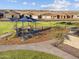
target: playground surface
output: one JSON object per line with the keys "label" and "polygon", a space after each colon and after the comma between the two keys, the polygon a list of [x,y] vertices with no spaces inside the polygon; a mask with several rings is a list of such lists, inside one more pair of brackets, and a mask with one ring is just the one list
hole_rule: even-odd
{"label": "playground surface", "polygon": [[42,32],[38,35],[37,36],[33,36],[33,37],[26,40],[25,41],[21,41],[21,38],[13,38],[8,40],[2,39],[0,41],[0,45],[7,45],[20,44],[25,44],[34,43],[46,41],[52,39],[52,34],[50,30],[47,30]]}

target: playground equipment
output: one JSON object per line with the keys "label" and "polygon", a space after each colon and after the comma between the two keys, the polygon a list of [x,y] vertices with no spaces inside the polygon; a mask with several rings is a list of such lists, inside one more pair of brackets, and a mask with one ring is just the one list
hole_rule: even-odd
{"label": "playground equipment", "polygon": [[[37,20],[31,18],[26,16],[27,17],[22,17],[18,19],[19,18],[14,17],[10,19],[12,22],[16,22],[16,30],[15,28],[16,32],[16,36],[19,37],[20,37],[24,40],[27,35],[29,37],[33,36],[31,34],[32,32],[34,32],[32,33],[37,32],[37,29],[35,32],[34,28],[32,31],[30,28],[31,31],[25,32],[23,31],[28,29],[24,29],[24,22],[36,22]],[[22,22],[22,27],[20,28],[17,27],[17,22]],[[26,35],[26,36],[25,36],[25,35]]]}
{"label": "playground equipment", "polygon": [[[16,30],[15,28],[16,32],[16,36],[21,38],[23,42],[26,38],[27,39],[40,34],[40,32],[50,29],[50,26],[49,28],[41,29],[37,29],[33,28],[33,29],[30,28],[29,32],[28,30],[24,28],[24,22],[29,22],[27,23],[32,22],[37,22],[38,20],[31,18],[27,16],[26,17],[22,17],[18,19],[19,18],[11,18],[11,19],[12,22],[16,22]],[[17,22],[22,22],[22,27],[20,28],[17,27]],[[36,27],[36,24],[35,25]],[[25,31],[26,30],[28,31]]]}

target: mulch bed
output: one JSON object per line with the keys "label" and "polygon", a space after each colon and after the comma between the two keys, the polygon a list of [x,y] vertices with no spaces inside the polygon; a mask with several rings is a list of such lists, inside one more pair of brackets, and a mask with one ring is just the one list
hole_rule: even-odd
{"label": "mulch bed", "polygon": [[51,33],[52,35],[51,30],[47,30],[42,32],[41,33],[41,34],[37,36],[35,36],[24,41],[20,41],[22,40],[19,38],[15,38],[8,40],[3,40],[5,39],[0,40],[0,45],[12,45],[17,44],[15,45],[20,44],[25,44],[34,43],[46,41],[51,39],[52,38]]}

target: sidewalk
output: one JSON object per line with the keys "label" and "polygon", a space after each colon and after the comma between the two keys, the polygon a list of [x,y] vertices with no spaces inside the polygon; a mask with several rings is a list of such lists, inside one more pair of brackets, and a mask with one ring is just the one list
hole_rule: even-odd
{"label": "sidewalk", "polygon": [[79,49],[79,37],[69,35],[70,40],[65,40],[65,42],[64,43],[69,45],[75,48]]}
{"label": "sidewalk", "polygon": [[27,44],[23,45],[0,45],[0,51],[14,50],[22,50],[20,49],[25,50],[32,50],[44,52],[49,53],[55,55],[56,55],[65,59],[79,59],[75,57],[57,48],[51,45],[51,44],[53,40],[51,40],[47,41],[38,43]]}

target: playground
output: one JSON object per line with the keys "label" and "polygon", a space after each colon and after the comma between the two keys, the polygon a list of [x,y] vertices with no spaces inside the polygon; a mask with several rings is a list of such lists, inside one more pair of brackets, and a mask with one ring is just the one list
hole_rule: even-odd
{"label": "playground", "polygon": [[[0,35],[1,35],[7,32],[11,32],[14,31],[15,25],[17,23],[13,22],[0,22]],[[50,22],[37,22],[36,24],[36,28],[49,27],[50,25],[52,26],[56,26],[56,22],[51,22],[51,25],[50,23]],[[29,22],[29,26],[30,24],[34,29],[35,25],[34,24],[36,23],[32,22]],[[21,27],[22,25],[22,23],[20,22],[18,22],[17,27]],[[24,25],[24,27],[28,27],[28,22],[25,22]]]}
{"label": "playground", "polygon": [[[55,31],[55,30],[54,28],[56,27],[61,27],[65,29],[65,27],[71,27],[76,25],[72,24],[69,23],[67,24],[62,24],[65,22],[57,23],[59,22],[55,22],[49,21],[51,22],[38,21],[37,19],[33,19],[29,17],[25,16],[27,17],[22,16],[24,17],[18,19],[14,17],[9,19],[11,20],[7,22],[0,22],[0,43],[1,45],[12,44],[20,44],[35,43],[45,41],[52,39],[54,35],[52,33],[56,32]],[[54,32],[53,30],[51,29],[54,29]],[[59,28],[56,28],[57,29]]]}
{"label": "playground", "polygon": [[[60,44],[61,43],[65,42],[61,40],[64,40],[63,35],[69,33],[70,30],[67,28],[72,27],[73,27],[77,25],[77,24],[72,23],[68,22],[70,23],[61,22],[57,23],[59,22],[49,22],[39,21],[35,19],[29,18],[31,19],[26,18],[22,18],[18,20],[17,18],[17,22],[15,18],[11,18],[10,21],[6,22],[0,22],[0,45],[5,45],[3,46],[8,45],[6,46],[10,45],[13,46],[13,45],[17,46],[17,45],[21,46],[19,45],[25,45],[25,46],[30,44],[37,44],[43,42],[43,44],[47,44],[47,42],[51,41],[52,43],[49,44],[53,47],[54,46],[56,46],[53,44],[59,45],[58,49],[59,48],[62,50],[64,50],[65,46],[62,48]],[[61,53],[57,54],[55,54],[61,57],[61,55],[58,55]],[[74,55],[73,51],[72,53],[69,53],[73,55]],[[72,59],[73,58],[74,59],[74,57],[71,58],[70,54],[69,57]],[[50,46],[46,47],[48,50],[49,48],[48,47]],[[38,47],[40,47],[40,45],[42,45],[41,43]],[[66,58],[64,55],[63,58]],[[9,49],[9,48],[10,47],[6,48]],[[57,39],[58,37],[58,41]],[[35,46],[37,45],[33,45]],[[37,46],[36,48],[37,50]],[[42,48],[38,48],[40,49]],[[67,52],[69,52],[68,50]],[[60,34],[62,35],[59,35]],[[13,47],[12,48],[13,50]],[[57,50],[56,51],[57,53]]]}
{"label": "playground", "polygon": [[13,17],[12,19],[11,17],[9,22],[0,22],[0,26],[1,24],[0,29],[0,44],[18,44],[31,43],[45,41],[49,39],[50,35],[49,34],[52,26],[55,26],[55,23],[51,22],[41,22],[35,19],[33,19],[29,17],[23,17],[18,20],[18,19]]}

